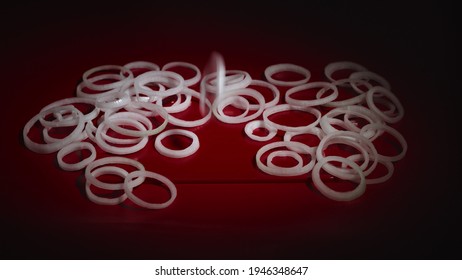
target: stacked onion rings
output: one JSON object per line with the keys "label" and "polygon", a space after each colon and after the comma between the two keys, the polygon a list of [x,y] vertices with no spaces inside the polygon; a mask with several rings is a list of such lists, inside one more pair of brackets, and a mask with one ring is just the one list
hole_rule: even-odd
{"label": "stacked onion rings", "polygon": [[[204,125],[214,115],[219,121],[230,124],[245,124],[244,131],[250,139],[266,143],[256,153],[257,167],[262,171],[273,176],[306,176],[310,173],[314,185],[324,196],[337,201],[350,201],[363,195],[367,185],[381,183],[390,178],[394,170],[393,163],[403,158],[407,150],[407,143],[402,135],[392,125],[401,121],[404,115],[403,107],[386,79],[356,63],[345,61],[329,63],[324,70],[327,81],[311,81],[311,72],[304,67],[290,63],[271,65],[264,72],[267,81],[253,80],[248,72],[240,70],[224,70],[224,64],[218,65],[219,71],[202,76],[198,67],[190,63],[175,61],[160,67],[156,64],[144,61],[134,61],[123,66],[107,65],[95,67],[85,72],[76,90],[77,96],[56,101],[46,106],[24,126],[23,133],[25,146],[36,153],[57,153],[58,164],[63,170],[70,171],[85,169],[86,191],[89,199],[97,204],[110,205],[119,204],[128,198],[141,207],[159,209],[167,207],[175,200],[177,193],[175,185],[166,177],[151,171],[146,171],[141,163],[127,157],[113,156],[98,158],[98,152],[102,151],[114,155],[128,155],[138,152],[146,146],[150,137],[155,137],[154,146],[158,153],[164,156],[178,159],[191,156],[200,149],[199,139],[195,133],[186,129]],[[163,203],[149,203],[134,195],[133,189],[142,184],[146,178],[152,178],[163,183],[170,191],[170,199]],[[379,152],[374,143],[385,134],[393,136],[403,149],[396,155],[386,155]],[[339,179],[357,183],[356,187],[349,191],[336,191],[323,182],[322,172]],[[195,99],[209,109],[199,119],[191,120],[180,119],[176,114],[188,110]],[[181,134],[192,139],[192,143],[182,150],[169,149],[162,142],[163,138]],[[286,124],[276,120],[275,116],[296,111],[314,116],[314,120],[300,119],[303,125]],[[327,148],[341,145],[360,152],[346,156],[326,154]],[[75,151],[90,150],[90,155],[75,163],[67,163],[64,158]],[[309,145],[293,140],[295,135],[310,134],[319,138],[319,144]],[[113,198],[100,197],[93,192],[91,186],[110,191],[123,191],[123,195]],[[102,182],[96,178],[104,174],[110,174],[123,177],[125,182],[116,184]],[[292,72],[303,77],[297,80],[284,80],[275,75],[281,72]],[[172,70],[181,67],[186,68],[195,72],[194,77],[186,78]],[[388,173],[378,178],[371,175],[379,164],[384,165]],[[275,158],[289,158],[297,163],[291,166],[279,166]],[[42,140],[31,137],[31,131],[37,126],[41,126]],[[273,96],[269,101],[256,87],[265,87],[271,91]],[[242,112],[237,115],[227,115],[227,107],[235,107]],[[53,130],[64,129],[68,133],[63,137],[55,137]],[[346,89],[354,95],[346,99],[338,99]],[[137,171],[130,172],[120,167],[121,164],[134,166]],[[337,71],[350,71],[348,77],[339,77]],[[254,134],[258,128],[269,132],[263,136]],[[216,95],[213,101],[203,96],[206,92]],[[78,104],[89,106],[92,110],[81,110]],[[143,73],[135,75],[134,69],[145,69]],[[283,140],[273,140],[283,133]],[[310,91],[314,93],[314,98],[307,98]],[[195,90],[199,84],[204,92]],[[166,130],[168,124],[175,128]],[[286,90],[282,96],[281,90]]]}

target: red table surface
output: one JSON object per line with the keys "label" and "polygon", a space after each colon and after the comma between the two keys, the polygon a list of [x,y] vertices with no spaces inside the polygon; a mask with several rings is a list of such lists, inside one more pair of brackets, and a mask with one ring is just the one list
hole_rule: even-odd
{"label": "red table surface", "polygon": [[[455,179],[459,166],[460,146],[455,135],[457,112],[450,83],[452,51],[450,21],[445,10],[431,5],[412,15],[392,6],[379,13],[377,9],[332,7],[316,4],[306,7],[288,7],[270,3],[265,6],[253,5],[243,8],[231,7],[221,16],[214,13],[224,11],[218,7],[188,5],[179,10],[169,5],[137,7],[96,6],[93,11],[80,3],[78,7],[51,9],[36,7],[14,7],[6,10],[3,68],[2,150],[1,257],[8,259],[218,259],[304,259],[461,258],[456,224],[460,221],[459,190]],[[328,63],[341,60],[355,61],[386,77],[405,108],[405,118],[396,126],[410,144],[406,157],[395,164],[395,173],[387,183],[368,186],[364,195],[353,202],[335,202],[324,197],[313,187],[310,178],[283,178],[266,175],[254,166],[254,154],[264,144],[250,140],[243,135],[243,125],[224,124],[215,119],[195,130],[201,141],[199,153],[185,159],[173,160],[160,155],[154,150],[152,137],[144,150],[128,157],[139,159],[148,169],[169,177],[177,185],[178,197],[170,207],[162,210],[145,210],[128,205],[104,206],[93,204],[85,197],[83,172],[65,172],[56,165],[56,154],[42,155],[28,150],[22,143],[22,128],[41,108],[53,101],[75,95],[75,87],[85,69],[104,64],[123,64],[137,60],[146,60],[162,65],[171,61],[188,61],[203,69],[212,50],[223,54],[227,68],[248,71],[254,78],[263,79],[264,68],[275,63],[294,63],[310,69],[313,81],[323,79],[323,68]]]}

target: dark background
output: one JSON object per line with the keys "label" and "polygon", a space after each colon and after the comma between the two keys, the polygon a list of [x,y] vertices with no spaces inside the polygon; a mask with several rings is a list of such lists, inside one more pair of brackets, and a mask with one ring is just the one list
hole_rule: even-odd
{"label": "dark background", "polygon": [[[423,2],[419,4],[360,2],[299,1],[230,2],[139,2],[101,3],[77,1],[52,4],[19,2],[2,8],[1,26],[2,38],[2,126],[6,132],[2,138],[1,232],[0,255],[6,259],[333,259],[460,259],[460,187],[456,180],[460,167],[460,144],[457,137],[459,88],[456,75],[455,8],[450,1]],[[251,157],[259,147],[248,146],[241,151],[232,144],[240,139],[225,139],[210,135],[200,138],[212,153],[223,153],[220,159],[200,155],[194,171],[182,169],[183,177],[166,165],[147,163],[154,168],[178,179],[179,197],[172,206],[162,211],[144,211],[127,207],[104,207],[90,203],[80,191],[81,172],[63,172],[56,166],[55,155],[36,155],[22,145],[21,134],[23,125],[44,106],[54,100],[73,96],[76,83],[86,69],[103,64],[123,64],[136,60],[149,60],[161,65],[174,60],[190,61],[202,68],[214,49],[224,55],[228,68],[242,69],[260,78],[266,66],[276,63],[289,62],[302,65],[311,70],[314,78],[322,79],[322,69],[327,63],[339,60],[355,61],[387,78],[406,109],[406,115],[399,127],[409,144],[408,156],[397,164],[393,178],[385,184],[370,188],[359,200],[349,203],[335,203],[324,198],[305,182],[274,179],[237,165],[235,153]],[[232,148],[222,152],[217,140]],[[242,127],[225,127],[237,135]],[[219,125],[213,123],[209,127],[220,135]],[[216,163],[228,168],[211,167]],[[189,175],[196,180],[186,182]]]}

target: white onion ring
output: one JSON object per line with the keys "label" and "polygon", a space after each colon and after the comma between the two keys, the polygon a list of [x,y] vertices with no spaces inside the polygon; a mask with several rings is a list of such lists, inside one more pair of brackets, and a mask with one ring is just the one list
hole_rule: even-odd
{"label": "white onion ring", "polygon": [[[150,105],[141,105],[144,106],[154,108],[159,112],[164,120],[162,124],[156,128],[154,128],[152,123],[145,115],[134,112],[120,112],[114,113],[110,115],[105,115],[105,119],[104,122],[113,130],[119,133],[127,136],[138,137],[142,137],[154,135],[160,133],[166,126],[168,122],[168,113],[159,106],[155,107],[155,103]],[[113,120],[118,119],[123,119],[126,118],[130,118],[134,119],[138,121],[144,125],[146,129],[138,130],[127,129],[120,126],[113,122]]]}
{"label": "white onion ring", "polygon": [[[44,128],[42,131],[43,139],[45,143],[53,143],[61,141],[61,138],[57,138],[50,136],[48,131],[52,128]],[[86,131],[82,131],[82,132],[72,143],[79,142],[86,140],[88,137],[88,133],[87,135]]]}
{"label": "white onion ring", "polygon": [[[301,156],[297,153],[293,151],[285,150],[277,150],[270,153],[267,158],[267,166],[270,168],[276,168],[286,170],[299,170],[303,165],[303,160]],[[275,157],[290,157],[297,161],[297,165],[290,167],[284,167],[275,165],[272,161]]]}
{"label": "white onion ring", "polygon": [[[162,209],[167,207],[171,205],[175,199],[177,195],[177,190],[174,184],[167,178],[157,173],[149,171],[142,171],[138,170],[130,173],[125,178],[124,185],[124,189],[126,194],[131,201],[140,206],[145,208],[152,209]],[[132,179],[136,178],[140,178],[140,177],[144,178],[149,177],[147,178],[152,178],[161,182],[166,185],[169,190],[171,195],[169,200],[163,203],[149,203],[139,198],[133,193],[133,189],[141,184]]]}
{"label": "white onion ring", "polygon": [[366,125],[361,129],[360,134],[362,135],[366,135],[366,132],[370,130],[376,131],[384,131],[395,137],[401,145],[402,146],[402,150],[398,155],[392,156],[386,156],[379,154],[378,153],[377,158],[385,161],[389,161],[393,162],[403,159],[407,151],[408,147],[407,143],[404,137],[395,129],[389,126],[382,123],[373,123],[375,124],[370,124]]}
{"label": "white onion ring", "polygon": [[[224,78],[223,88],[223,92],[227,92],[245,88],[249,86],[252,81],[252,79],[249,73],[245,71],[239,70],[225,70],[223,80]],[[217,82],[217,72],[211,73],[204,77],[205,82],[205,89],[209,92],[214,93],[218,93]],[[233,78],[235,74],[243,77],[242,79],[227,79],[231,74]]]}
{"label": "white onion ring", "polygon": [[396,113],[397,107],[390,101],[389,100],[378,97],[373,98],[373,100],[374,104],[381,104],[387,107],[389,109],[381,111],[385,114],[390,116]]}
{"label": "white onion ring", "polygon": [[[365,176],[362,170],[356,163],[351,160],[344,158],[336,156],[330,156],[320,159],[316,164],[313,169],[312,175],[312,179],[315,187],[325,196],[333,200],[340,201],[350,201],[355,199],[361,196],[365,191],[366,187],[366,183]],[[335,191],[330,188],[321,180],[320,175],[320,170],[324,165],[331,161],[337,161],[345,164],[350,166],[356,172],[360,179],[360,183],[358,185],[354,190],[345,192],[341,192]]]}
{"label": "white onion ring", "polygon": [[[321,129],[317,127],[313,127],[313,128],[307,131],[301,132],[285,132],[283,140],[288,142],[292,141],[292,137],[299,135],[305,134],[309,134],[314,135],[320,139],[318,140],[322,140],[324,138],[325,134]],[[295,148],[293,151],[300,153],[304,152]],[[316,148],[319,146],[309,146],[310,148],[316,150]],[[291,148],[290,148],[291,150],[293,149]]]}
{"label": "white onion ring", "polygon": [[256,118],[261,115],[264,109],[265,100],[262,94],[257,91],[253,89],[247,88],[244,88],[226,92],[226,96],[238,96],[240,95],[249,96],[256,99],[259,105],[259,109],[255,112],[251,114],[244,117],[237,117],[224,115],[220,115],[218,111],[218,107],[220,103],[224,98],[220,98],[216,99],[212,107],[212,111],[216,118],[225,123],[229,123],[234,124],[247,122]]}
{"label": "white onion ring", "polygon": [[[282,64],[276,64],[270,66],[265,69],[264,74],[268,82],[275,85],[280,86],[287,86],[289,87],[296,86],[307,83],[311,79],[311,74],[309,70],[301,66],[293,64],[287,63]],[[287,81],[277,80],[271,77],[276,73],[285,71],[288,71],[297,73],[302,75],[306,78],[296,81]]]}
{"label": "white onion ring", "polygon": [[355,72],[360,72],[367,71],[367,69],[363,66],[359,64],[353,62],[347,61],[341,61],[337,62],[329,63],[324,69],[324,73],[327,78],[332,82],[335,82],[340,81],[333,78],[333,74],[337,71],[342,70],[352,70]]}
{"label": "white onion ring", "polygon": [[[62,148],[57,154],[57,160],[58,164],[63,170],[70,171],[74,171],[82,169],[92,162],[96,159],[96,149],[91,143],[87,142],[74,142]],[[76,163],[68,163],[64,162],[63,158],[67,155],[78,150],[84,150],[83,149],[90,150],[90,156]]]}
{"label": "white onion ring", "polygon": [[237,96],[231,95],[233,96],[224,96],[220,101],[218,105],[217,111],[219,115],[225,115],[224,110],[227,106],[232,106],[243,110],[244,111],[240,114],[231,116],[234,118],[241,118],[245,117],[248,113],[250,109],[250,102],[245,98],[241,96]]}
{"label": "white onion ring", "polygon": [[[360,79],[360,80],[364,80],[369,82],[371,80],[375,81],[381,85],[383,87],[391,91],[391,87],[389,82],[383,77],[373,72],[367,71],[363,71],[361,72],[356,72],[352,73],[349,77],[352,81]],[[351,83],[351,85],[356,92],[366,94],[366,92],[360,89],[356,84],[357,83]]]}
{"label": "white onion ring", "polygon": [[[252,139],[256,141],[266,141],[270,140],[275,137],[277,133],[277,129],[266,124],[264,121],[260,120],[253,120],[255,121],[248,122],[245,127],[244,130],[247,136]],[[260,136],[253,134],[253,131],[258,128],[263,128],[267,130],[268,130],[268,135],[264,136]]]}
{"label": "white onion ring", "polygon": [[[183,89],[184,85],[184,80],[182,76],[174,72],[168,71],[148,71],[136,77],[134,81],[134,85],[136,93],[141,93],[151,97],[157,96],[160,97],[166,97],[178,94]],[[153,90],[146,86],[146,84],[158,82],[162,83],[166,82],[166,80],[171,79],[175,81],[174,86],[168,89],[164,90]]]}
{"label": "white onion ring", "polygon": [[[112,164],[118,164],[129,165],[134,167],[138,170],[144,171],[145,169],[144,165],[137,161],[129,158],[114,156],[110,156],[112,157],[107,157],[95,160],[86,167],[85,172],[85,177],[87,182],[96,187],[108,190],[119,190],[123,189],[123,183],[107,183],[103,182],[98,179],[93,175],[93,171],[98,169],[105,165]],[[140,177],[136,179],[136,183],[140,184],[144,181],[144,177]]]}
{"label": "white onion ring", "polygon": [[[191,99],[192,99],[191,95],[185,94],[181,92],[176,95],[177,96],[177,100],[170,106],[164,107],[163,104],[163,99],[165,98],[157,98],[156,103],[157,105],[161,106],[169,113],[176,113],[184,111],[191,105]],[[185,95],[185,97],[186,97],[184,101],[180,101],[182,100],[181,95]]]}
{"label": "white onion ring", "polygon": [[[361,151],[363,155],[364,159],[364,163],[360,167],[366,177],[373,172],[377,165],[378,161],[378,155],[377,151],[375,147],[369,139],[358,133],[349,131],[339,131],[326,135],[320,142],[316,151],[316,157],[318,161],[325,157],[323,153],[324,149],[329,145],[335,143],[339,143],[349,145]],[[330,164],[325,164],[323,169],[335,176],[337,176],[343,179],[352,180],[352,174],[347,170],[340,168],[334,166]],[[371,165],[369,167],[369,159],[373,160]],[[342,174],[336,174],[340,172]]]}
{"label": "white onion ring", "polygon": [[[147,131],[152,131],[153,126],[151,121],[144,115],[132,112],[117,112],[110,114],[105,114],[105,118],[103,123],[104,123],[110,128],[116,132],[126,136],[139,137],[145,137],[151,134]],[[116,119],[121,119],[123,120],[128,119],[132,119],[137,121],[143,124],[145,129],[137,130],[128,129],[124,128],[117,124],[112,121]]]}
{"label": "white onion ring", "polygon": [[[95,100],[90,98],[76,97],[72,97],[70,98],[65,98],[51,103],[41,109],[40,112],[46,111],[55,107],[57,107],[74,104],[78,103],[89,104],[95,108],[89,113],[85,114],[84,115],[82,111],[83,117],[84,122],[90,121],[96,118],[99,114],[99,110],[95,104]],[[78,120],[74,119],[70,119],[53,121],[47,121],[41,117],[40,121],[43,126],[48,127],[52,127],[73,126],[78,124]]]}
{"label": "white onion ring", "polygon": [[352,115],[366,120],[370,123],[381,123],[382,121],[378,116],[369,109],[365,107],[356,105],[345,107],[346,111],[344,114],[344,121],[346,125],[351,131],[358,132],[360,131],[360,128],[353,123],[350,119],[351,114]]}
{"label": "white onion ring", "polygon": [[146,69],[150,71],[159,71],[160,69],[160,67],[156,64],[151,62],[143,61],[135,61],[128,63],[123,66],[124,67],[130,70],[137,69]]}
{"label": "white onion ring", "polygon": [[[191,155],[195,153],[199,149],[200,145],[199,139],[196,134],[190,131],[182,129],[172,129],[163,132],[157,136],[154,145],[156,150],[161,154],[167,157],[176,158],[183,158]],[[170,149],[166,147],[162,144],[162,140],[167,137],[173,135],[182,135],[188,137],[192,139],[192,143],[187,148],[180,150],[176,150]]]}
{"label": "white onion ring", "polygon": [[157,129],[161,130],[159,132],[163,130],[167,124],[170,118],[168,113],[165,108],[153,103],[138,101],[132,101],[130,104],[125,107],[126,110],[130,112],[136,113],[142,115],[146,117],[154,117],[160,115],[164,120],[164,121]]}
{"label": "white onion ring", "polygon": [[[387,161],[379,158],[377,163],[381,163],[384,167],[385,166],[387,170],[387,174],[383,175],[382,177],[374,178],[367,178],[366,176],[366,183],[367,185],[372,184],[379,184],[384,182],[390,179],[394,172],[394,166],[392,162],[391,161]],[[347,159],[354,161],[358,160],[362,160],[363,158],[361,154],[357,154],[347,157]],[[357,182],[359,181],[359,176],[357,179],[353,179],[352,181]],[[345,164],[342,164],[342,168],[345,168]]]}
{"label": "white onion ring", "polygon": [[[270,89],[273,94],[273,98],[271,101],[267,102],[265,101],[264,109],[277,105],[279,102],[280,96],[280,92],[277,87],[270,83],[266,81],[258,80],[253,79],[250,84],[249,86],[253,86],[264,87]],[[254,104],[251,104],[249,108],[249,109],[254,110],[258,110],[258,105]]]}
{"label": "white onion ring", "polygon": [[[404,109],[401,103],[397,97],[393,93],[387,89],[383,87],[378,86],[372,88],[367,92],[366,97],[367,104],[371,110],[375,112],[378,115],[384,120],[389,123],[397,123],[403,118],[404,114]],[[397,112],[396,116],[391,116],[383,112],[375,105],[373,96],[378,93],[387,98],[396,106]]]}
{"label": "white onion ring", "polygon": [[[102,91],[98,91],[95,93],[87,93],[82,90],[86,87],[87,87],[83,81],[77,85],[76,89],[76,93],[77,97],[94,99],[111,96],[111,95],[116,94],[120,91],[121,87],[117,87],[107,90]],[[95,83],[98,81],[108,79],[120,79],[120,75],[114,74],[102,74],[102,75],[94,77],[93,77],[87,80],[90,82]],[[132,82],[133,84],[133,79],[126,79],[124,80],[124,84],[128,84],[131,86]]]}
{"label": "white onion ring", "polygon": [[165,71],[175,67],[182,67],[191,69],[195,72],[195,76],[191,78],[184,81],[184,86],[188,87],[192,86],[198,83],[201,79],[201,73],[199,69],[196,65],[186,62],[178,61],[174,61],[176,62],[171,62],[166,64],[162,67],[162,71]]}
{"label": "white onion ring", "polygon": [[[105,141],[112,144],[121,144],[123,145],[136,144],[140,142],[139,136],[138,138],[121,138],[113,137],[107,134],[109,127],[105,126],[101,134],[102,138]],[[142,123],[134,119],[126,118],[118,118],[117,121],[117,125],[129,125],[134,127],[140,131],[141,131],[146,128],[145,127]]]}
{"label": "white onion ring", "polygon": [[[139,138],[139,142],[132,146],[124,147],[119,147],[113,146],[108,143],[103,139],[102,134],[107,132],[108,126],[107,128],[108,122],[105,121],[99,125],[96,132],[95,138],[96,142],[100,148],[109,153],[120,155],[122,155],[134,153],[144,148],[148,141],[148,137],[146,136]],[[110,120],[112,124],[116,124],[125,120],[122,119],[114,118]],[[146,127],[142,126],[141,131],[147,131]]]}
{"label": "white onion ring", "polygon": [[[346,99],[342,100],[336,100],[323,104],[323,106],[330,107],[340,107],[361,104],[365,101],[365,97],[366,97],[364,93],[358,93],[357,91],[353,91],[359,95]],[[349,78],[345,79],[343,79],[332,82],[332,84],[338,87],[347,87],[344,85],[348,85],[355,84],[356,86],[361,85],[365,85],[368,89],[373,88],[371,84],[364,80],[356,79],[358,80],[353,80]],[[317,93],[316,98],[320,98],[325,92],[326,91],[322,89]]]}
{"label": "white onion ring", "polygon": [[[61,149],[67,145],[75,141],[80,136],[83,131],[85,124],[83,120],[83,114],[73,106],[58,106],[41,112],[39,113],[27,122],[23,129],[23,137],[25,146],[29,149],[37,153],[41,153],[46,154],[55,152]],[[76,114],[76,118],[78,121],[78,123],[73,131],[67,136],[59,141],[51,143],[38,143],[34,142],[29,138],[28,133],[35,123],[48,114],[59,111],[64,109],[65,110],[69,109],[73,111],[73,114]]]}
{"label": "white onion ring", "polygon": [[[380,117],[366,107],[355,105],[351,105],[353,106],[339,107],[334,109],[330,111],[323,116],[320,121],[320,125],[323,131],[327,134],[339,131],[339,130],[332,126],[334,124],[342,126],[345,130],[357,132],[361,130],[349,120],[349,115],[354,115],[358,117],[362,118],[366,120],[370,123],[383,123]],[[340,115],[344,115],[343,122],[338,122],[341,121],[335,118],[335,117]],[[369,138],[368,135],[365,136]]]}
{"label": "white onion ring", "polygon": [[[266,124],[279,130],[285,131],[296,132],[303,132],[308,131],[315,127],[320,122],[321,116],[321,112],[315,108],[298,106],[287,104],[282,104],[273,107],[267,108],[263,113],[263,119]],[[316,118],[316,120],[308,125],[304,126],[297,126],[295,127],[278,124],[270,120],[269,121],[269,116],[280,112],[287,111],[291,110],[295,110],[307,112],[314,115]]]}
{"label": "white onion ring", "polygon": [[[257,167],[264,172],[271,175],[278,176],[296,176],[306,174],[311,171],[315,163],[315,155],[313,150],[308,146],[304,144],[297,142],[290,142],[281,141],[277,142],[273,142],[266,145],[259,149],[256,155],[256,159]],[[306,152],[304,154],[310,155],[310,161],[305,165],[300,168],[293,169],[287,168],[272,168],[262,163],[261,158],[264,153],[272,149],[278,148],[279,147],[295,148]]]}
{"label": "white onion ring", "polygon": [[[285,97],[286,103],[293,105],[300,106],[309,107],[322,105],[331,102],[337,98],[338,94],[338,89],[334,84],[326,82],[310,82],[312,83],[301,84],[303,85],[296,86],[288,90],[287,91]],[[311,89],[314,88],[321,88],[325,93],[326,89],[332,89],[332,93],[326,97],[319,97],[317,95],[315,100],[301,100],[292,98],[291,95],[297,92],[303,91],[304,90]]]}
{"label": "white onion ring", "polygon": [[129,83],[126,83],[121,86],[121,87],[118,92],[114,93],[114,94],[98,97],[96,99],[95,106],[101,110],[102,111],[112,110],[116,110],[120,109],[124,107],[131,102],[131,99],[128,88],[133,84]]}
{"label": "white onion ring", "polygon": [[[210,120],[211,119],[212,111],[212,106],[209,100],[205,99],[204,103],[209,109],[206,115],[205,113],[205,109],[200,111],[204,112],[202,113],[203,117],[197,120],[182,120],[170,114],[169,113],[169,118],[168,120],[171,124],[182,127],[196,127],[204,124]],[[200,100],[201,96],[197,91],[188,88],[184,88],[182,93],[189,95]]]}
{"label": "white onion ring", "polygon": [[96,139],[95,136],[97,128],[93,123],[94,122],[90,121],[85,124],[84,133],[86,133],[88,137],[92,142],[96,143]]}
{"label": "white onion ring", "polygon": [[[122,66],[116,65],[101,65],[103,66],[98,66],[90,69],[85,72],[82,77],[84,85],[89,88],[93,90],[100,91],[105,91],[110,90],[121,87],[130,80],[134,79],[133,73],[128,69]],[[90,79],[89,76],[95,73],[102,71],[108,71],[110,70],[120,70],[120,81],[115,82],[106,84],[95,84],[95,80]],[[98,77],[97,75],[93,78]]]}
{"label": "white onion ring", "polygon": [[[139,93],[135,91],[134,85],[130,85],[132,86],[128,89],[128,93],[133,103],[134,102],[153,102],[157,101],[157,97],[153,96],[149,96],[142,93]],[[159,91],[165,91],[165,86],[160,83],[156,83],[159,89]],[[178,100],[177,100],[178,102],[180,101]]]}
{"label": "white onion ring", "polygon": [[[107,198],[98,196],[93,193],[91,189],[91,181],[87,181],[85,185],[86,194],[89,200],[97,204],[104,205],[117,205],[121,203],[127,199],[127,195],[124,193],[118,197],[112,198]],[[123,178],[127,177],[129,173],[125,170],[121,168],[113,166],[103,166],[91,172],[91,175],[95,178],[104,174],[121,176]]]}

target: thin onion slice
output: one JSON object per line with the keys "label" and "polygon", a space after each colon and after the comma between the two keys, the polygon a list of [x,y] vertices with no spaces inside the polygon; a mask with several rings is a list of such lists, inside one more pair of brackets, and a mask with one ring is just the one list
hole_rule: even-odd
{"label": "thin onion slice", "polygon": [[[92,181],[87,180],[85,185],[85,189],[88,199],[93,202],[100,205],[117,205],[121,203],[127,199],[127,195],[124,193],[117,197],[111,198],[102,197],[95,194],[91,189]],[[92,171],[91,174],[95,178],[102,175],[115,175],[119,176],[123,178],[127,177],[129,173],[125,170],[119,167],[113,166],[103,166],[99,168]]]}
{"label": "thin onion slice", "polygon": [[[125,193],[127,194],[128,198],[136,204],[142,207],[150,209],[162,209],[167,207],[171,205],[177,196],[177,190],[173,182],[172,182],[166,177],[154,172],[148,171],[142,171],[138,170],[130,173],[125,177],[124,186]],[[138,197],[133,193],[133,189],[141,184],[141,183],[136,182],[135,178],[146,178],[146,177],[155,179],[165,184],[169,190],[171,195],[168,201],[161,203],[149,203],[143,200]]]}
{"label": "thin onion slice", "polygon": [[[315,163],[315,154],[313,150],[308,146],[304,144],[297,142],[290,142],[280,141],[278,142],[273,142],[266,145],[259,149],[256,155],[256,159],[257,167],[264,172],[271,175],[278,176],[297,176],[301,175],[306,174],[311,171]],[[308,163],[299,168],[291,168],[293,169],[285,168],[273,168],[269,166],[264,164],[261,160],[262,155],[268,151],[279,147],[294,148],[305,151],[304,154],[309,155],[310,159]]]}
{"label": "thin onion slice", "polygon": [[[363,195],[366,189],[366,183],[365,176],[363,172],[359,166],[353,161],[349,159],[336,156],[330,156],[320,159],[316,164],[313,169],[312,175],[312,179],[315,187],[325,196],[333,200],[340,201],[351,201]],[[330,188],[321,180],[320,173],[321,168],[326,164],[331,161],[335,161],[343,163],[351,167],[355,171],[357,175],[361,179],[359,183],[355,189],[351,191],[342,192],[336,191]]]}
{"label": "thin onion slice", "polygon": [[[70,171],[74,171],[82,169],[92,162],[96,159],[96,149],[91,143],[87,142],[74,142],[62,148],[57,154],[57,160],[58,164],[63,170]],[[66,155],[79,150],[84,150],[83,149],[90,150],[90,156],[76,163],[66,163],[63,159]]]}
{"label": "thin onion slice", "polygon": [[[27,148],[37,153],[47,154],[55,152],[61,149],[67,145],[75,141],[82,134],[85,124],[83,118],[83,114],[73,106],[58,106],[41,112],[39,113],[27,122],[23,129],[23,135],[24,143]],[[35,123],[48,114],[61,111],[59,110],[67,110],[67,109],[71,110],[73,114],[75,114],[78,121],[77,125],[71,133],[64,138],[58,141],[51,143],[38,143],[34,142],[29,138],[28,134],[31,129]]]}
{"label": "thin onion slice", "polygon": [[[190,131],[182,129],[172,129],[163,132],[157,136],[154,145],[157,151],[161,154],[167,157],[176,158],[183,158],[191,155],[195,153],[199,149],[200,145],[199,139],[196,134]],[[192,143],[186,148],[181,150],[176,150],[170,149],[166,147],[162,144],[162,140],[167,137],[173,135],[182,135],[188,137],[192,139]]]}
{"label": "thin onion slice", "polygon": [[[293,64],[287,63],[279,64],[272,65],[266,68],[264,72],[266,79],[272,84],[279,86],[284,86],[291,87],[301,85],[306,83],[310,80],[311,76],[311,72],[307,69],[301,66]],[[279,72],[285,72],[285,71],[298,73],[304,76],[304,78],[300,80],[294,81],[286,81],[275,79],[271,76]]]}
{"label": "thin onion slice", "polygon": [[[285,131],[296,132],[304,132],[309,131],[315,127],[320,122],[321,116],[321,112],[315,108],[298,106],[287,104],[282,104],[273,107],[267,108],[263,113],[263,119],[266,124],[279,130]],[[312,114],[316,117],[315,121],[305,126],[289,126],[276,123],[270,120],[269,117],[274,114],[286,111],[291,111],[289,110],[303,111]]]}

